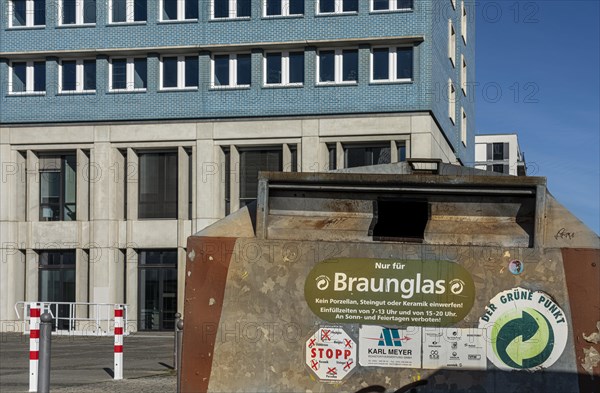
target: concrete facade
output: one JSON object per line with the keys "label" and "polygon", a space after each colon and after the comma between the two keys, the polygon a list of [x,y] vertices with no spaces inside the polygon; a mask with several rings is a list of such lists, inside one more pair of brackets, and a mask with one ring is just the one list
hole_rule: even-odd
{"label": "concrete facade", "polygon": [[[279,146],[284,152],[291,147],[297,149],[297,167],[306,172],[322,172],[328,169],[328,145],[373,142],[394,145],[402,143],[406,146],[408,157],[436,157],[452,163],[455,159],[440,130],[429,114],[424,113],[380,116],[282,119],[138,124],[59,125],[8,127],[0,128],[3,177],[0,192],[2,196],[1,222],[2,242],[2,321],[10,321],[15,319],[13,308],[16,301],[34,301],[38,299],[38,253],[42,250],[76,249],[76,301],[96,303],[125,303],[129,305],[130,321],[135,325],[137,306],[138,249],[178,249],[179,290],[182,295],[186,237],[225,216],[224,146],[231,151],[250,146]],[[138,185],[137,151],[158,148],[177,152],[180,170],[178,174],[178,218],[158,220],[139,219],[137,211]],[[38,156],[46,152],[57,152],[57,146],[52,141],[70,141],[59,146],[60,151],[77,152],[77,221],[39,221],[40,178]],[[234,174],[229,182],[232,195],[239,195],[239,179]],[[191,215],[188,210],[188,167],[192,170]],[[284,153],[284,168],[291,168],[291,155]],[[240,207],[238,199],[231,202],[231,211]],[[363,134],[367,123],[373,134]],[[183,309],[183,296],[178,297],[179,308]],[[240,165],[232,158],[232,168]],[[12,330],[14,326],[9,323],[4,329]]]}
{"label": "concrete facade", "polygon": [[[262,0],[251,1],[251,17],[214,19],[210,1],[199,1],[197,18],[163,21],[159,1],[148,1],[145,21],[111,23],[111,1],[95,1],[95,23],[62,25],[61,0],[46,0],[44,25],[15,26],[10,9],[0,15],[0,101],[0,157],[2,180],[0,184],[0,312],[1,330],[18,330],[13,309],[15,302],[39,300],[40,253],[46,250],[75,250],[75,301],[97,303],[128,303],[131,329],[137,329],[140,251],[149,250],[177,250],[177,310],[182,311],[186,238],[241,207],[240,155],[244,150],[267,147],[281,153],[283,171],[321,172],[345,166],[345,152],[352,146],[376,144],[390,149],[389,163],[408,158],[434,158],[457,165],[473,162],[474,95],[469,92],[475,73],[475,11],[472,3],[461,1],[414,0],[412,8],[378,12],[372,10],[370,1],[359,1],[357,12],[321,14],[313,1],[305,2],[304,15],[279,17],[265,16]],[[140,217],[140,155],[159,151],[177,155],[176,218],[150,219]],[[42,221],[40,158],[47,154],[68,154],[76,158],[76,221]],[[319,84],[317,74],[320,50],[352,47],[358,52],[357,82]],[[411,80],[372,81],[373,48],[413,47]],[[267,86],[266,81],[266,52],[304,51],[304,82],[299,86]],[[214,88],[211,66],[215,54],[250,53],[251,83],[245,87]],[[162,57],[175,55],[198,58],[197,86],[191,88],[163,89]],[[111,90],[112,60],[127,57],[146,58],[146,84],[142,90],[120,91]],[[94,89],[64,92],[61,79],[63,63],[88,60],[95,64]],[[26,63],[25,85],[33,84],[31,62],[43,62],[44,86],[15,92],[16,65]],[[455,86],[456,96],[449,102],[448,81]],[[449,35],[448,24],[454,26],[455,36]]]}

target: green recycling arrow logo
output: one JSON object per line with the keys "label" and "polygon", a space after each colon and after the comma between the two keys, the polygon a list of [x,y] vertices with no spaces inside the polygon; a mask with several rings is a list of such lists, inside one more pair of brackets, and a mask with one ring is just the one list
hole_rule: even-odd
{"label": "green recycling arrow logo", "polygon": [[497,357],[509,367],[517,369],[529,369],[541,365],[550,357],[554,347],[554,333],[550,322],[539,312],[532,308],[524,308],[507,312],[501,315],[493,326],[492,333],[492,346]]}

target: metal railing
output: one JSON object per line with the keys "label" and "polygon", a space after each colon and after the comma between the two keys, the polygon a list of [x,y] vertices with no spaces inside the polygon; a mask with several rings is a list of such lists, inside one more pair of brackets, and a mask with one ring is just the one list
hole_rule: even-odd
{"label": "metal railing", "polygon": [[53,334],[62,335],[103,336],[109,336],[113,335],[114,320],[114,312],[115,306],[122,306],[124,311],[124,335],[128,335],[127,305],[123,304],[94,303],[76,302],[30,302],[20,301],[15,304],[14,309],[18,319],[23,321],[23,335],[29,334],[30,304],[35,303],[40,305],[41,313],[48,312],[52,317],[52,328]]}

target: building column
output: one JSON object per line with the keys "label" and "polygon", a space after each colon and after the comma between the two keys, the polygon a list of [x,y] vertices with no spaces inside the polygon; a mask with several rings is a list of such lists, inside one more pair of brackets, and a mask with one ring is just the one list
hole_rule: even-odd
{"label": "building column", "polygon": [[196,146],[193,146],[191,152],[191,184],[188,185],[191,187],[191,199],[192,197],[191,206],[191,210],[189,219],[191,220],[191,233],[193,234],[197,232],[197,228],[196,221],[197,216],[196,212],[197,210],[197,206],[196,189],[198,180],[197,159],[197,150]]}
{"label": "building column", "polygon": [[89,221],[89,173],[90,175],[89,166],[89,156],[81,149],[77,149],[76,154],[77,165],[76,208],[76,213],[77,221]]}
{"label": "building column", "polygon": [[11,190],[11,186],[14,181],[13,176],[9,176],[9,173],[17,172],[14,161],[11,160],[11,156],[9,141],[8,129],[0,129],[0,211],[0,233],[2,237],[0,244],[0,321],[8,320],[9,304],[8,298],[9,294],[8,284],[10,280],[8,274],[8,266],[12,261],[12,250],[15,246],[14,231],[10,218],[10,211],[11,199],[15,198]]}
{"label": "building column", "polygon": [[[132,148],[128,148],[127,150],[125,175],[126,187],[127,208],[126,215],[127,221],[138,220],[138,193],[139,171],[139,159],[137,153]],[[131,233],[130,228],[127,228],[127,234]],[[127,239],[128,243],[131,239]]]}
{"label": "building column", "polygon": [[178,257],[177,260],[177,281],[178,285],[177,294],[177,311],[183,315],[184,309],[185,288],[186,268],[186,249],[182,247],[178,247],[177,252]]}
{"label": "building column", "polygon": [[298,153],[299,161],[298,170],[302,172],[323,172],[323,163],[328,161],[322,161],[321,152],[321,143],[319,143],[319,120],[302,120],[302,141]]}
{"label": "building column", "polygon": [[285,172],[291,172],[292,164],[292,157],[291,150],[288,144],[283,144],[282,164],[284,173]]}
{"label": "building column", "polygon": [[196,224],[195,231],[200,231],[205,227],[213,223],[222,217],[222,187],[221,178],[223,166],[219,165],[218,151],[220,148],[215,146],[211,137],[212,131],[205,130],[201,138],[196,141],[195,152],[197,158],[195,167],[196,175],[194,176],[195,182],[195,211],[194,215]]}
{"label": "building column", "polygon": [[[0,233],[2,237],[0,244],[0,321],[15,321],[17,316],[14,311],[15,302],[25,300],[24,288],[25,260],[18,237],[18,221],[25,221],[25,187],[26,181],[24,157],[18,151],[12,151],[9,143],[9,129],[0,129]],[[6,326],[0,326],[0,331],[18,331],[20,326],[16,324],[11,328]]]}
{"label": "building column", "polygon": [[393,141],[390,141],[390,151],[391,155],[390,160],[391,163],[397,163],[399,159],[398,150],[398,146],[395,140],[391,140]]}
{"label": "building column", "polygon": [[[3,267],[0,267],[0,272],[2,275],[2,289],[0,289],[0,295],[4,300],[4,304],[0,319],[2,321],[17,321],[17,316],[14,311],[14,307],[17,302],[25,300],[25,275],[26,271],[25,266],[25,251],[14,248],[10,250],[6,260],[2,262]],[[15,324],[14,328],[8,329],[4,326],[0,328],[0,331],[22,331],[21,324]]]}
{"label": "building column", "polygon": [[127,247],[125,254],[125,279],[126,293],[125,302],[129,308],[127,310],[128,314],[128,331],[134,331],[138,330],[138,256],[137,251],[133,248]]}
{"label": "building column", "polygon": [[[115,219],[120,221],[125,220],[126,214],[125,207],[127,203],[126,186],[127,179],[126,178],[127,174],[126,169],[126,153],[117,149],[113,149],[113,162],[109,170],[111,181],[115,186],[115,202],[116,204],[114,208]],[[115,247],[119,247],[116,244]]]}
{"label": "building column", "polygon": [[341,169],[345,167],[344,152],[343,146],[341,142],[337,142],[336,145],[336,169]]}
{"label": "building column", "polygon": [[35,222],[39,221],[39,160],[36,154],[32,151],[28,149],[27,154],[26,172],[27,172],[27,222]]}
{"label": "building column", "polygon": [[190,169],[190,157],[184,147],[180,146],[178,148],[178,179],[177,183],[178,189],[178,220],[185,220],[189,219],[189,187],[192,187],[189,183],[190,175],[189,171]]}
{"label": "building column", "polygon": [[90,175],[91,195],[90,250],[90,277],[89,282],[90,290],[90,302],[97,303],[117,303],[123,284],[123,266],[119,262],[118,252],[119,226],[117,219],[118,205],[122,202],[117,200],[117,185],[110,173],[110,169],[113,165],[117,150],[111,147],[109,140],[109,127],[103,126],[95,126],[95,143],[91,153],[90,168],[92,168]]}
{"label": "building column", "polygon": [[[75,251],[75,303],[86,303],[89,301],[88,296],[88,290],[89,284],[88,280],[89,262],[89,254],[86,249],[78,248]],[[89,315],[87,306],[78,306],[76,313],[77,316],[87,318]],[[76,327],[77,330],[85,330],[93,328],[84,322],[81,326]]]}
{"label": "building column", "polygon": [[27,249],[25,257],[26,261],[25,262],[25,301],[30,302],[35,301],[39,301],[39,280],[38,276],[39,272],[39,267],[38,254],[35,250],[31,249]]}
{"label": "building column", "polygon": [[230,212],[234,212],[240,209],[240,176],[241,175],[240,168],[240,155],[238,150],[235,145],[230,145],[230,173],[229,177],[230,183]]}

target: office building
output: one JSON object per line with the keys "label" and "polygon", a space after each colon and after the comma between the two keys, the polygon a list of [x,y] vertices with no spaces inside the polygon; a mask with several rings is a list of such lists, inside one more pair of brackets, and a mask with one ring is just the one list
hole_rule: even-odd
{"label": "office building", "polygon": [[0,147],[2,171],[0,214],[2,257],[0,268],[0,321],[15,321],[14,304],[20,301],[60,301],[84,303],[127,303],[130,328],[144,330],[171,329],[175,311],[182,311],[186,238],[256,198],[258,170],[314,172],[396,162],[411,158],[434,158],[457,165],[473,162],[474,94],[470,90],[475,68],[475,30],[473,4],[460,0],[147,0],[6,0],[0,18]]}
{"label": "office building", "polygon": [[516,176],[525,176],[527,173],[527,169],[524,152],[522,152],[519,144],[517,134],[484,134],[475,136],[475,168],[505,174]]}

